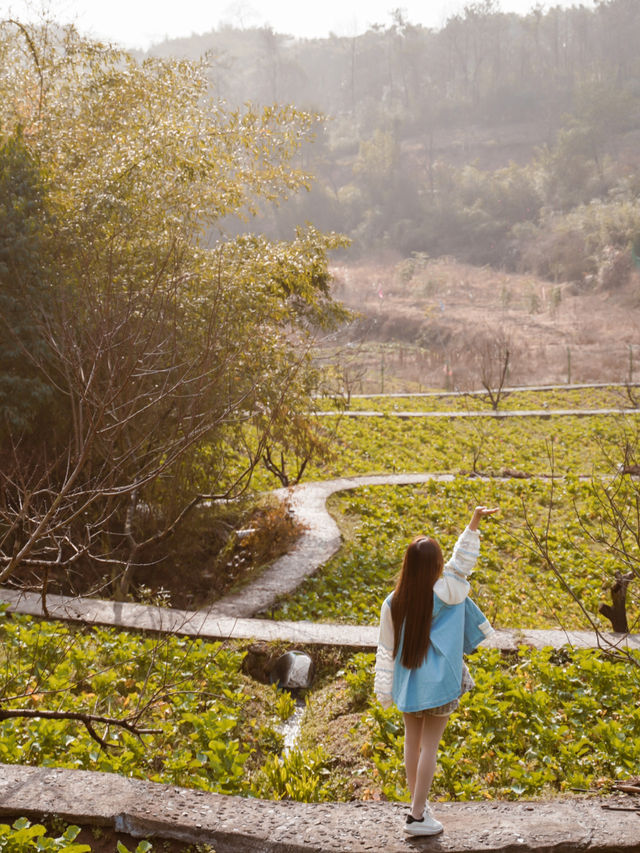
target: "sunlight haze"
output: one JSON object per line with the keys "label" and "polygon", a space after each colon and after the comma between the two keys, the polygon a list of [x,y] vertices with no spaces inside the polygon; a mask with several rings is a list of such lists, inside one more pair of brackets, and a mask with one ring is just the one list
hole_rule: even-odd
{"label": "sunlight haze", "polygon": [[[449,17],[469,5],[469,0],[410,0],[403,2],[394,0],[328,0],[316,5],[301,4],[296,0],[247,0],[208,2],[204,0],[184,0],[180,3],[163,0],[113,0],[104,4],[89,0],[63,0],[42,4],[14,0],[0,3],[2,18],[11,15],[26,19],[35,17],[34,10],[44,5],[58,21],[75,23],[80,30],[102,39],[118,42],[125,46],[144,49],[166,38],[188,37],[195,33],[205,33],[225,22],[236,27],[271,26],[275,31],[299,37],[327,37],[331,32],[341,36],[352,36],[363,32],[374,24],[389,25],[393,8],[400,8],[410,22],[439,29]],[[537,4],[532,0],[503,0],[495,5],[500,11],[524,14],[536,5],[546,8],[557,5],[572,6],[571,2]],[[593,4],[588,0],[581,4],[590,8]]]}

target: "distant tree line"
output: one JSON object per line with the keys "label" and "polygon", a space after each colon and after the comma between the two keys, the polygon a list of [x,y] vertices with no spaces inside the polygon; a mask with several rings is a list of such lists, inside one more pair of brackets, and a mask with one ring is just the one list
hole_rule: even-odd
{"label": "distant tree line", "polygon": [[640,236],[638,161],[640,157],[640,5],[634,0],[601,0],[592,8],[535,8],[525,16],[500,12],[494,0],[471,2],[439,31],[410,23],[399,9],[392,13],[390,25],[376,25],[360,36],[304,40],[291,38],[264,28],[243,30],[226,27],[191,39],[168,41],[153,48],[153,54],[208,55],[214,92],[230,104],[286,102],[321,112],[327,120],[317,122],[315,146],[300,153],[301,160],[317,177],[315,188],[265,217],[265,229],[281,236],[306,219],[350,235],[356,253],[384,247],[403,253],[449,254],[469,262],[527,269],[555,279],[581,279],[598,274],[617,249],[627,251]]}

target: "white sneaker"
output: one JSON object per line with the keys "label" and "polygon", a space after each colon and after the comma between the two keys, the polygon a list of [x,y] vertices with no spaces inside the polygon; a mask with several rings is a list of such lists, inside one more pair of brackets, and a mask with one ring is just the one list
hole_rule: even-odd
{"label": "white sneaker", "polygon": [[429,805],[427,804],[424,809],[422,818],[418,820],[414,818],[409,814],[406,819],[404,830],[405,834],[412,835],[420,835],[425,836],[436,835],[442,832],[444,828],[442,824],[436,819],[432,815]]}

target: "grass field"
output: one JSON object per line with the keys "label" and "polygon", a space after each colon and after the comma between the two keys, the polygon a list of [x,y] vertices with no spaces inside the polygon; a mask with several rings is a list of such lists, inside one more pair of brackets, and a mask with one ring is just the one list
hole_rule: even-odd
{"label": "grass field", "polygon": [[[504,391],[499,402],[498,411],[573,409],[636,409],[640,389],[619,385],[587,388],[561,387],[537,390]],[[351,411],[373,410],[390,413],[420,411],[454,411],[467,412],[492,410],[490,398],[486,392],[450,393],[441,391],[409,395],[352,395],[346,408]],[[331,399],[326,401],[326,408],[337,408],[337,404]]]}
{"label": "grass field", "polygon": [[[588,541],[583,530],[596,520],[598,505],[591,483],[568,479],[553,484],[539,479],[482,481],[460,477],[451,482],[432,482],[417,486],[378,486],[342,493],[330,505],[345,534],[344,548],[319,572],[313,576],[275,611],[278,618],[375,624],[383,598],[392,590],[406,544],[420,532],[436,537],[446,554],[450,553],[457,536],[468,519],[469,507],[479,504],[501,506],[500,516],[485,522],[481,557],[472,579],[473,596],[497,627],[588,627],[577,603],[567,594],[563,582],[546,565],[532,545],[528,524],[540,535],[546,532],[550,501],[554,500],[547,541],[565,580],[602,630],[611,627],[598,613],[598,605],[605,600],[602,589],[603,582],[613,582],[617,570],[625,567],[601,544]],[[629,607],[630,621],[637,626],[638,598],[632,588]]]}

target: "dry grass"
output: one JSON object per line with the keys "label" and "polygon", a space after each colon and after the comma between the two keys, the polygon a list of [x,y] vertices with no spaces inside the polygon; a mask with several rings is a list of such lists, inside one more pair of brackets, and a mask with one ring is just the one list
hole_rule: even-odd
{"label": "dry grass", "polygon": [[[507,383],[525,385],[572,382],[626,382],[630,375],[629,346],[640,347],[640,335],[634,318],[639,305],[640,275],[635,271],[620,288],[587,288],[568,283],[555,283],[528,275],[512,274],[493,269],[468,266],[446,259],[343,265],[334,269],[334,295],[358,314],[358,319],[331,343],[339,358],[344,358],[344,344],[350,342],[349,358],[367,367],[354,393],[424,390],[428,388],[456,388],[467,390],[481,387],[481,351],[501,334],[510,341],[510,362]],[[640,348],[632,357],[639,362],[633,379],[640,377]]]}

